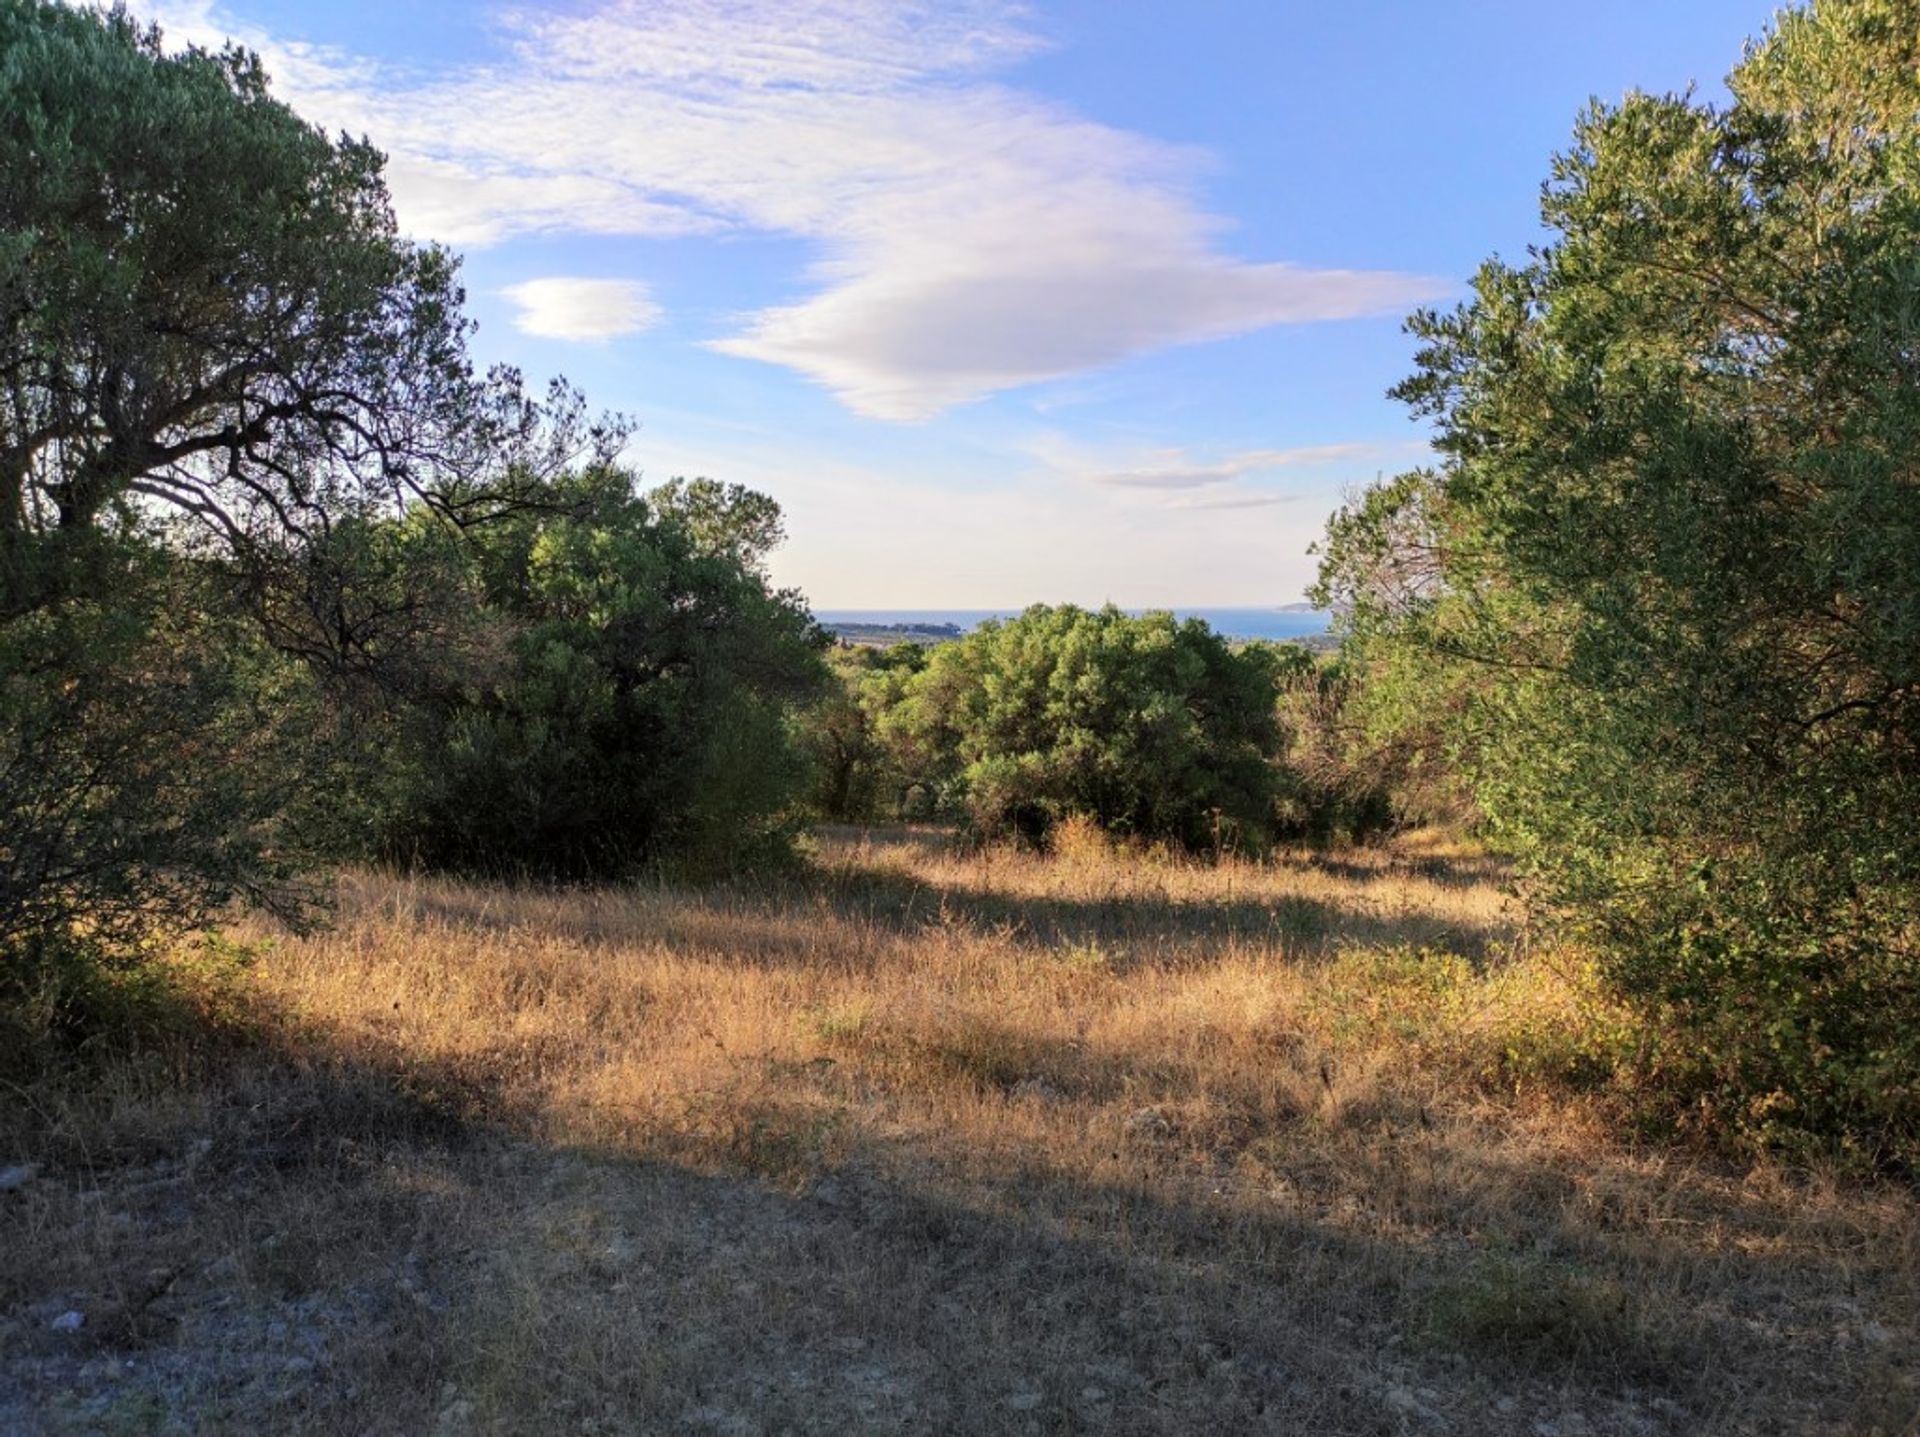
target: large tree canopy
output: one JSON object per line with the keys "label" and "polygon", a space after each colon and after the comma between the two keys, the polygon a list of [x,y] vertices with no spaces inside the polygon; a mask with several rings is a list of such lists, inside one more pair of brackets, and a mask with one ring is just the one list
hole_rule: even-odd
{"label": "large tree canopy", "polygon": [[1614,977],[1651,1017],[1653,1062],[1691,1077],[1724,1115],[1763,1137],[1821,1128],[1882,1152],[1920,1149],[1920,506],[1920,5],[1910,0],[1825,0],[1784,14],[1730,77],[1731,104],[1637,94],[1585,114],[1544,195],[1552,241],[1521,265],[1489,262],[1460,310],[1416,316],[1420,372],[1398,392],[1437,424],[1441,466],[1393,481],[1336,517],[1328,538],[1320,599],[1352,606],[1352,631],[1406,714],[1451,708],[1493,830],[1525,859],[1542,895],[1600,945]]}
{"label": "large tree canopy", "polygon": [[403,549],[384,540],[406,510],[440,533],[517,510],[570,461],[604,459],[625,437],[621,421],[593,425],[564,384],[536,402],[513,371],[473,372],[453,257],[399,236],[382,180],[382,157],[364,142],[325,136],[271,97],[257,59],[240,50],[170,52],[124,14],[33,0],[0,0],[0,960],[0,1000],[56,1011],[72,992],[61,975],[149,956],[153,937],[204,920],[232,897],[271,898],[305,855],[340,726],[336,676],[374,677],[387,703],[445,693],[462,679],[468,605],[448,543]]}
{"label": "large tree canopy", "polygon": [[[711,872],[780,847],[806,774],[786,729],[788,708],[813,698],[826,676],[817,652],[825,641],[797,594],[771,589],[760,568],[781,530],[778,506],[755,492],[705,481],[675,482],[642,495],[627,472],[608,467],[559,478],[546,486],[542,503],[470,533],[445,581],[468,598],[480,650],[459,683],[417,709],[399,771],[388,778],[380,843],[394,857],[473,869],[581,874],[622,872],[643,861]],[[446,552],[441,531],[419,516],[389,530],[402,549],[424,545],[438,568]]]}
{"label": "large tree canopy", "polygon": [[526,398],[510,370],[481,379],[471,371],[454,258],[399,237],[382,178],[383,157],[364,141],[326,136],[272,97],[257,58],[244,50],[170,52],[129,18],[40,0],[0,0],[0,365],[0,540],[7,562],[3,608],[15,612],[40,592],[21,535],[91,526],[130,496],[191,516],[233,552],[250,558],[371,503],[421,497],[458,516],[483,474],[545,469],[618,433],[588,431],[564,391],[556,415]]}

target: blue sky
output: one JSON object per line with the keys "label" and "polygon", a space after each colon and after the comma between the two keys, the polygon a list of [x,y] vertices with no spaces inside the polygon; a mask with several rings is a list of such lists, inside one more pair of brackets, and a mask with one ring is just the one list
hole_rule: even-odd
{"label": "blue sky", "polygon": [[1615,0],[1610,5],[1114,0],[522,0],[499,6],[443,0],[135,0],[178,40],[238,39],[262,51],[280,94],[321,124],[367,134],[385,149],[402,226],[462,251],[480,358],[566,376],[642,423],[628,458],[651,479],[698,473],[766,489],[786,506],[790,536],[773,569],[822,608],[1013,606],[1035,601],[1250,606],[1297,600],[1313,569],[1307,548],[1344,490],[1421,461],[1423,434],[1384,393],[1411,365],[1400,317],[1419,303],[1451,301],[1480,260],[1536,241],[1539,181],[1588,97],[1696,86],[1709,97],[1771,9],[1723,0]]}

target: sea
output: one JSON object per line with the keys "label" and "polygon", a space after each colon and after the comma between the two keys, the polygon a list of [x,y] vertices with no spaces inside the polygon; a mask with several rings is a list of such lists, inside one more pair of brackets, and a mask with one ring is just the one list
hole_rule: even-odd
{"label": "sea", "polygon": [[[1321,611],[1295,609],[1156,606],[1171,609],[1178,618],[1200,618],[1225,638],[1287,640],[1327,633],[1330,615]],[[1022,609],[824,609],[815,611],[815,618],[824,625],[865,625],[950,624],[969,631],[987,619],[1015,617]],[[1130,609],[1131,614],[1145,613],[1145,609]]]}

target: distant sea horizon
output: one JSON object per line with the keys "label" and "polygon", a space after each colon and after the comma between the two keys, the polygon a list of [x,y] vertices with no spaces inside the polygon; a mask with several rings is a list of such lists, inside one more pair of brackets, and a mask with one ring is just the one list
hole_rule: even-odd
{"label": "distant sea horizon", "polygon": [[[1156,605],[1125,608],[1131,614],[1170,610],[1180,619],[1199,618],[1226,638],[1285,640],[1324,634],[1329,628],[1330,614],[1301,606],[1245,607]],[[1024,607],[987,609],[815,609],[814,618],[824,625],[952,625],[970,631],[986,620],[1011,618],[1024,611]]]}

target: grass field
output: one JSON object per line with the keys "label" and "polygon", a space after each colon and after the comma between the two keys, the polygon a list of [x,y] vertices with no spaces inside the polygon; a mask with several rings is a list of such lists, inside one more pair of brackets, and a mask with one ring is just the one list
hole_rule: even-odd
{"label": "grass field", "polygon": [[0,1199],[0,1432],[1297,1433],[1624,1434],[1913,1432],[1920,1423],[1920,1222],[1911,1191],[1628,1140],[1615,1095],[1590,1080],[1629,1030],[1590,994],[1578,961],[1516,936],[1496,867],[1442,842],[1210,867],[1119,855],[1075,832],[1054,857],[960,849],[932,830],[824,833],[809,872],[780,882],[686,892],[650,886],[560,892],[359,875],[343,880],[336,925],[306,940],[242,930],[268,945],[243,980],[199,979],[227,1039],[196,1053],[163,1038],[85,1093],[41,1087],[10,1095],[0,1161],[37,1170]]}

